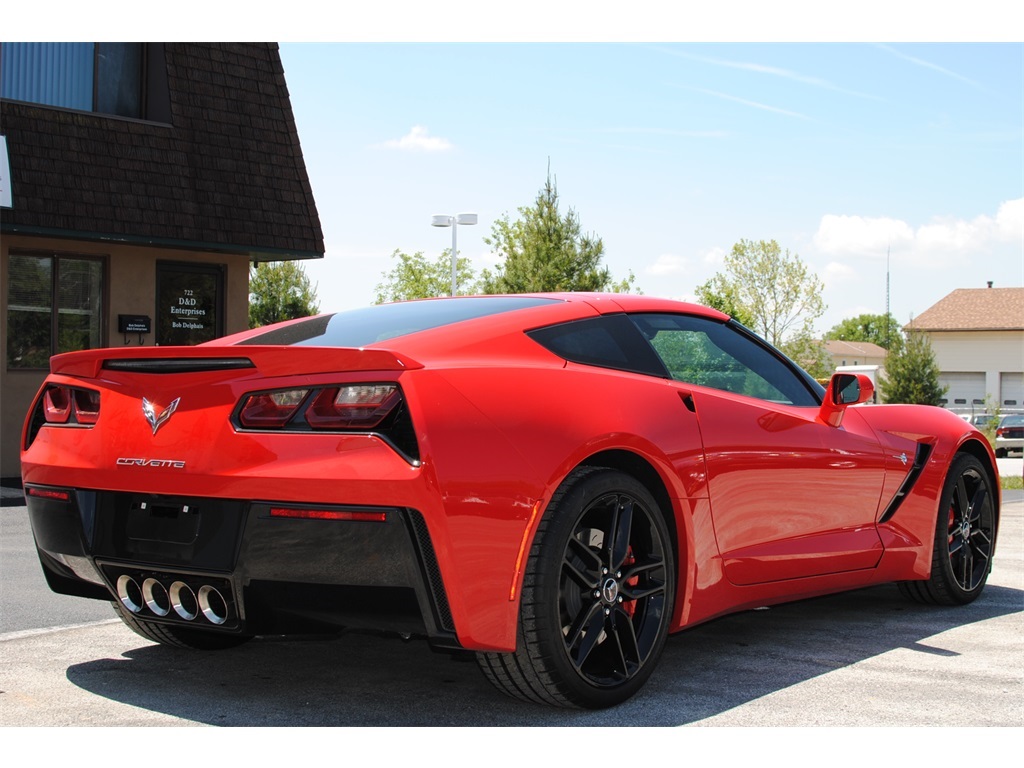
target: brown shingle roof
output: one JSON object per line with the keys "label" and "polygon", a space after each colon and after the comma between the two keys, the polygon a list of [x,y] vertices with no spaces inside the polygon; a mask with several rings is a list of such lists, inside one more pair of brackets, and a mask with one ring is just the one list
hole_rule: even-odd
{"label": "brown shingle roof", "polygon": [[2,103],[2,131],[7,138],[15,207],[3,210],[0,224],[4,232],[23,232],[132,241],[249,253],[254,258],[320,257],[324,252],[322,230],[302,154],[277,43],[165,43],[156,64],[165,68],[170,122],[138,121],[9,101]]}
{"label": "brown shingle roof", "polygon": [[941,331],[988,330],[1024,330],[1024,288],[980,288],[976,289],[957,289],[935,304],[905,326],[907,330]]}
{"label": "brown shingle roof", "polygon": [[886,357],[888,353],[886,349],[873,343],[860,341],[829,340],[824,343],[830,355],[854,355],[864,357]]}

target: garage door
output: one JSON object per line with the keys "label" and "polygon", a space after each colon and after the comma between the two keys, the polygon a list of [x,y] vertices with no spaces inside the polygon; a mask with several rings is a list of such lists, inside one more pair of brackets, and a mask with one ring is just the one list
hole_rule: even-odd
{"label": "garage door", "polygon": [[1011,408],[1015,407],[1019,408],[1024,407],[1024,373],[1005,373],[1000,374],[1000,402],[1002,406]]}
{"label": "garage door", "polygon": [[944,397],[947,401],[946,407],[956,411],[971,411],[973,405],[976,409],[985,399],[985,372],[947,372],[939,374],[939,385],[948,387]]}

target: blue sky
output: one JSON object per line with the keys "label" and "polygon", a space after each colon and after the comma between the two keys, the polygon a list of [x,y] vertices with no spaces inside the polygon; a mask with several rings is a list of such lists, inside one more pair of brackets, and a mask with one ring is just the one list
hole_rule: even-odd
{"label": "blue sky", "polygon": [[327,4],[293,0],[288,5],[252,0],[241,17],[234,4],[180,0],[157,27],[128,0],[98,0],[101,7],[55,0],[42,12],[24,4],[4,10],[5,39],[136,39],[325,41],[281,43],[281,55],[307,167],[325,236],[326,258],[305,263],[325,312],[370,304],[395,249],[435,257],[451,244],[450,230],[430,227],[431,214],[478,213],[479,225],[459,229],[459,249],[479,270],[497,263],[483,241],[496,218],[533,202],[551,164],[564,210],[575,209],[585,230],[603,238],[607,265],[617,279],[631,271],[644,294],[686,299],[722,267],[722,258],[738,240],[773,240],[800,257],[824,281],[827,312],[817,325],[821,333],[848,316],[885,310],[886,252],[890,253],[891,311],[903,324],[958,287],[1024,286],[1024,43],[1015,0],[862,0],[854,5],[807,0],[724,0],[702,5],[656,0],[518,0],[514,3],[449,0]]}
{"label": "blue sky", "polygon": [[479,269],[497,262],[483,241],[496,218],[533,202],[550,166],[564,209],[575,209],[585,230],[603,238],[607,265],[618,279],[632,270],[643,293],[684,299],[722,267],[722,258],[738,240],[775,240],[805,261],[824,282],[828,310],[817,330],[862,312],[885,312],[886,252],[890,254],[891,310],[904,323],[958,287],[1024,286],[1024,44],[953,44],[437,43],[281,43],[281,53],[302,146],[325,236],[326,258],[305,264],[325,312],[369,304],[395,249],[434,257],[451,244],[450,230],[430,227],[432,213],[477,212],[479,225],[459,228],[458,248]]}

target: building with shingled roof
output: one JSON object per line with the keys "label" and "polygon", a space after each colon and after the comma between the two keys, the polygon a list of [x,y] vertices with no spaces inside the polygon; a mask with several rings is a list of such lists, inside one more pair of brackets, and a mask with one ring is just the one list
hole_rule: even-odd
{"label": "building with shingled roof", "polygon": [[884,367],[885,362],[888,352],[885,348],[870,342],[838,340],[825,340],[825,347],[832,359],[834,367],[873,365]]}
{"label": "building with shingled roof", "polygon": [[988,288],[955,290],[906,325],[906,332],[922,332],[928,335],[940,373],[939,386],[947,386],[946,407],[961,413],[982,412],[987,401],[999,406],[1003,412],[1024,411],[1024,288],[994,288],[990,283]]}
{"label": "building with shingled roof", "polygon": [[106,346],[195,344],[248,328],[249,264],[324,256],[323,235],[303,157],[277,43],[1,43],[0,54],[0,315],[3,319],[0,379],[0,477],[19,475],[19,439],[25,415],[55,353]]}

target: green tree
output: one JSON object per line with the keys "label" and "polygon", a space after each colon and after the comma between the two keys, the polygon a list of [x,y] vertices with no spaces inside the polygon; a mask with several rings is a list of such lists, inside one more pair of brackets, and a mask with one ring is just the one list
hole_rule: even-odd
{"label": "green tree", "polygon": [[249,328],[255,328],[278,322],[317,314],[319,310],[315,286],[312,286],[302,266],[294,261],[284,261],[253,265],[250,270],[249,297]]}
{"label": "green tree", "polygon": [[880,393],[884,403],[909,403],[913,404],[938,405],[947,388],[939,386],[939,371],[930,342],[926,334],[919,332],[910,332],[903,349],[888,356],[884,373],[880,382]]}
{"label": "green tree", "polygon": [[513,221],[506,213],[492,225],[491,235],[483,241],[504,260],[494,271],[484,270],[481,275],[480,292],[489,294],[558,291],[604,291],[627,292],[635,290],[635,279],[632,273],[624,280],[616,282],[607,267],[601,265],[604,254],[603,240],[595,235],[583,233],[578,215],[572,208],[564,216],[560,213],[558,192],[549,170],[546,181],[532,206],[518,208],[519,218]]}
{"label": "green tree", "polygon": [[[390,258],[398,260],[394,267],[383,274],[383,280],[377,284],[375,303],[379,304],[389,302],[451,295],[451,248],[444,250],[434,262],[429,262],[421,251],[411,255],[396,249]],[[459,256],[457,263],[457,294],[468,295],[475,293],[474,271],[468,258]]]}
{"label": "green tree", "polygon": [[707,306],[718,310],[730,316],[748,328],[753,327],[754,320],[745,307],[742,306],[737,295],[736,287],[732,285],[722,287],[723,293],[717,293],[712,290],[709,282],[697,287],[695,292],[698,302]]}
{"label": "green tree", "polygon": [[813,336],[813,324],[827,309],[821,297],[824,286],[822,281],[808,269],[797,254],[783,253],[776,241],[755,241],[740,240],[725,259],[725,271],[718,273],[696,290],[698,299],[717,297],[742,313],[749,321],[749,327],[772,344],[780,347],[788,338],[802,335]]}
{"label": "green tree", "polygon": [[824,285],[817,275],[810,271],[797,254],[782,250],[776,241],[758,241],[740,240],[725,258],[725,268],[695,290],[698,301],[727,313],[760,335],[804,367],[813,376],[822,378],[831,374],[832,366],[823,342],[814,338],[814,322],[824,313],[826,306],[821,297]]}
{"label": "green tree", "polygon": [[833,340],[857,341],[873,343],[892,352],[897,352],[902,350],[904,346],[904,340],[902,331],[898,322],[892,314],[862,314],[855,317],[845,319],[834,327],[826,334],[826,338]]}
{"label": "green tree", "polygon": [[814,378],[823,381],[831,376],[835,368],[833,359],[824,342],[803,333],[781,344],[780,348],[785,354],[798,364]]}

